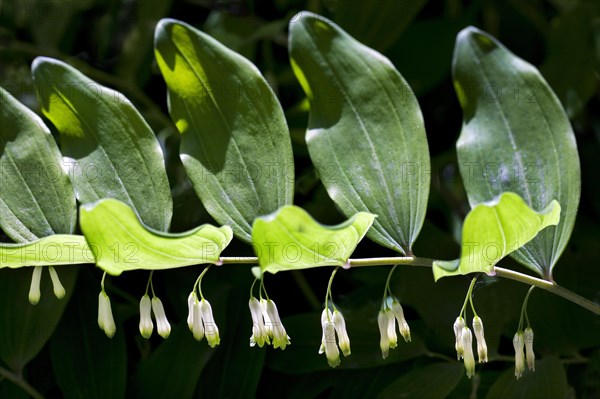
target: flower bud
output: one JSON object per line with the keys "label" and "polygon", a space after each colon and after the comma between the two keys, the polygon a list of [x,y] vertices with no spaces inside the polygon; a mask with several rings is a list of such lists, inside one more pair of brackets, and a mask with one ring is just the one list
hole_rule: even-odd
{"label": "flower bud", "polygon": [[194,321],[194,305],[197,301],[197,296],[195,292],[196,291],[192,291],[188,297],[188,311],[187,324],[190,331],[193,331]]}
{"label": "flower bud", "polygon": [[54,267],[50,266],[49,268],[49,272],[53,286],[53,290],[55,295],[58,299],[63,299],[66,294],[66,292],[62,284]]}
{"label": "flower bud", "polygon": [[202,315],[202,311],[199,300],[194,296],[194,302],[192,305],[192,326],[191,330],[193,334],[194,340],[201,341],[204,337],[205,333],[203,323]]}
{"label": "flower bud", "polygon": [[41,266],[35,266],[33,270],[31,283],[30,285],[30,289],[28,297],[29,301],[32,305],[36,305],[39,301],[41,297],[40,286],[42,271],[43,270]]}
{"label": "flower bud", "polygon": [[112,338],[116,331],[116,327],[113,316],[109,297],[103,290],[99,295],[99,299],[98,322],[99,326],[105,333],[107,337]]}

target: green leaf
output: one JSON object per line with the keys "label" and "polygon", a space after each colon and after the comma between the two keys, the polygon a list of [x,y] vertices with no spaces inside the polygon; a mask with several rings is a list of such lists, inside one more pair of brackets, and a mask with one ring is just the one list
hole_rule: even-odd
{"label": "green leaf", "polygon": [[427,2],[427,0],[391,0],[349,1],[339,0],[335,8],[335,21],[351,35],[366,45],[382,51],[386,49],[397,40]]}
{"label": "green leaf", "polygon": [[257,216],[272,213],[282,206],[293,202],[294,169],[290,137],[282,109],[275,95],[255,66],[248,60],[225,47],[216,40],[184,23],[170,19],[163,19],[157,26],[155,36],[155,50],[157,62],[169,89],[169,109],[171,116],[182,136],[180,156],[196,192],[209,212],[219,223],[232,226],[235,236],[247,242],[251,242],[251,224]]}
{"label": "green leaf", "polygon": [[27,294],[30,286],[32,269],[0,270],[0,321],[0,358],[14,371],[18,373],[22,372],[25,365],[38,354],[52,335],[60,320],[74,288],[78,269],[73,267],[65,267],[61,269],[61,281],[66,291],[66,296],[59,300],[53,294],[49,276],[45,273],[42,277],[41,284],[41,298],[39,303],[34,306],[29,303]]}
{"label": "green leaf", "polygon": [[540,69],[560,99],[570,118],[575,118],[596,93],[599,81],[600,61],[600,53],[597,49],[598,39],[594,37],[599,33],[594,21],[600,16],[600,4],[595,2],[586,2],[574,2],[573,7],[559,16],[552,22],[547,42],[547,57]]}
{"label": "green leaf", "polygon": [[305,211],[298,207],[290,205],[284,207],[270,215],[264,216],[256,219],[252,229],[252,239],[254,250],[257,255],[261,272],[276,273],[283,270],[302,269],[324,266],[342,266],[346,264],[350,256],[358,244],[363,238],[375,219],[375,215],[364,212],[359,212],[344,223],[334,226],[325,226],[318,223]]}
{"label": "green leaf", "polygon": [[546,357],[535,362],[535,372],[526,371],[524,376],[518,380],[514,377],[514,368],[512,367],[500,376],[492,386],[488,392],[486,399],[499,399],[503,398],[520,399],[538,398],[551,399],[562,399],[568,396],[568,384],[565,371],[559,359],[555,357]]}
{"label": "green leaf", "polygon": [[227,226],[218,228],[210,225],[203,225],[185,233],[173,234],[160,232],[144,225],[130,206],[115,199],[105,199],[92,204],[83,205],[80,210],[80,222],[81,228],[95,256],[97,265],[111,275],[119,275],[124,271],[141,269],[148,270],[158,270],[207,263],[217,263],[221,252],[232,239],[231,229]]}
{"label": "green leaf", "polygon": [[369,233],[369,238],[384,246],[408,254],[421,228],[426,211],[430,181],[430,162],[422,115],[416,99],[409,86],[387,58],[356,41],[336,25],[322,17],[303,11],[290,22],[290,52],[292,67],[310,101],[309,127],[306,136],[310,156],[330,196],[347,218],[359,211],[367,211],[380,216]]}
{"label": "green leaf", "polygon": [[[99,291],[98,283],[91,277],[92,273],[87,273],[87,278],[80,278],[78,282],[78,288],[64,317],[50,343],[50,352],[53,371],[64,398],[68,399],[83,398],[89,399],[100,398],[125,398],[125,394],[127,374],[127,354],[125,338],[125,334],[116,312],[117,331],[113,339],[108,339],[102,330],[98,329],[97,314],[97,295],[90,294]],[[113,310],[117,309],[113,301]]]}
{"label": "green leaf", "polygon": [[78,200],[85,205],[103,198],[116,198],[132,206],[147,225],[159,230],[168,231],[172,214],[172,200],[161,148],[151,129],[128,99],[120,93],[100,85],[65,63],[50,58],[38,57],[33,61],[32,72],[44,115],[54,124],[61,136],[61,148]]}
{"label": "green leaf", "polygon": [[537,212],[529,207],[519,195],[507,191],[492,201],[476,205],[469,213],[465,219],[462,232],[462,252],[459,260],[447,262],[443,261],[434,261],[433,270],[435,280],[447,276],[477,272],[491,272],[495,264],[507,255],[517,250],[530,241],[542,230],[548,227],[559,223],[561,208],[557,201],[552,201],[542,212]]}
{"label": "green leaf", "polygon": [[542,232],[524,247],[510,255],[548,280],[552,278],[552,269],[566,246],[574,224],[579,202],[581,185],[579,160],[574,134],[567,117],[557,98],[535,67],[514,55],[493,37],[470,26],[459,33],[456,43],[453,64],[454,83],[464,114],[463,126],[457,145],[459,165],[471,206],[491,200],[507,190],[519,194],[532,209],[544,209],[554,198],[561,206],[561,223]]}
{"label": "green leaf", "polygon": [[57,146],[49,130],[39,117],[0,87],[0,98],[2,102],[0,109],[0,180],[0,226],[10,238],[18,242],[32,241],[38,238],[58,233],[69,234],[74,232],[77,218],[75,197],[68,177],[62,167],[62,159]]}
{"label": "green leaf", "polygon": [[383,399],[392,398],[396,399],[405,398],[417,398],[440,399],[446,398],[449,393],[456,387],[461,380],[464,374],[464,366],[458,362],[456,363],[436,363],[419,368],[413,369],[403,375],[385,388],[377,397]]}
{"label": "green leaf", "polygon": [[57,234],[39,239],[31,242],[19,244],[8,244],[0,243],[0,268],[18,268],[28,266],[56,266],[72,264],[76,264],[95,263],[95,257],[87,243],[85,237],[74,235],[61,235]]}

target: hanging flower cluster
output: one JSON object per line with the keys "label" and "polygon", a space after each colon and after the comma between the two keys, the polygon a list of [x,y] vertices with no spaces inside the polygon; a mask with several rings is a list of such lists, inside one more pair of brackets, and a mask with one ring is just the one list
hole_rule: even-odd
{"label": "hanging flower cluster", "polygon": [[280,319],[276,305],[271,299],[260,299],[260,302],[256,297],[251,297],[249,304],[253,325],[252,330],[252,335],[250,338],[250,346],[253,347],[257,344],[262,348],[266,342],[267,345],[272,344],[275,349],[280,348],[285,351],[286,346],[291,343],[290,338],[287,334],[285,329]]}
{"label": "hanging flower cluster", "polygon": [[[30,290],[28,295],[28,299],[31,304],[34,305],[38,304],[41,297],[41,289],[40,291],[41,279],[43,270],[43,266],[35,266],[33,269],[32,278],[30,286]],[[53,286],[53,291],[56,298],[60,299],[64,298],[66,292],[62,284],[54,267],[49,265],[48,269],[51,279]]]}
{"label": "hanging flower cluster", "polygon": [[[473,348],[473,334],[475,335],[479,363],[488,363],[488,352],[484,334],[483,320],[477,315],[474,307],[472,293],[477,278],[473,278],[461,310],[453,325],[457,360],[463,360],[468,379],[474,377],[476,364]],[[254,284],[252,286],[249,307],[252,323],[251,347],[268,345],[284,350],[291,342],[282,323],[275,303],[268,296],[261,278],[259,299],[252,295]],[[326,356],[328,364],[333,368],[341,364],[340,351],[346,357],[351,354],[350,341],[344,316],[333,303],[331,291],[332,281],[338,269],[337,267],[330,277],[325,300],[325,306],[321,315],[322,338],[318,353]],[[392,294],[388,284],[395,267],[389,274],[380,311],[377,319],[380,332],[380,347],[383,359],[388,358],[389,350],[398,347],[398,331],[406,343],[411,342],[411,332],[400,303]],[[188,298],[188,311],[187,324],[195,340],[200,341],[206,337],[209,346],[213,348],[220,344],[219,330],[214,319],[211,305],[202,295],[201,282],[207,267],[198,278]],[[140,314],[139,329],[142,336],[147,339],[151,337],[154,327],[152,317],[153,313],[158,334],[165,339],[170,335],[171,327],[160,299],[155,295],[151,272],[145,292],[140,301]],[[534,333],[530,326],[526,310],[530,289],[523,304],[519,327],[513,338],[513,344],[515,351],[515,375],[518,380],[525,370],[525,362],[530,371],[535,371],[535,354],[533,350]],[[98,325],[111,339],[117,331],[111,308],[110,300],[104,289],[104,276],[102,280],[98,312]],[[467,303],[470,303],[474,316],[472,320],[473,333],[467,325],[465,319]],[[34,270],[33,288],[35,280],[40,279],[42,269]],[[31,289],[30,298],[35,298],[35,289]],[[524,316],[527,322],[527,328],[522,329]],[[152,298],[147,294],[151,288]],[[261,297],[264,291],[266,298]],[[56,272],[52,269],[51,276]]]}
{"label": "hanging flower cluster", "polygon": [[387,296],[382,303],[382,307],[378,315],[378,324],[381,338],[380,343],[381,352],[384,359],[388,357],[389,349],[393,349],[397,347],[397,343],[396,322],[397,322],[401,336],[404,338],[405,342],[411,342],[410,329],[405,319],[403,309],[399,302],[391,296]]}

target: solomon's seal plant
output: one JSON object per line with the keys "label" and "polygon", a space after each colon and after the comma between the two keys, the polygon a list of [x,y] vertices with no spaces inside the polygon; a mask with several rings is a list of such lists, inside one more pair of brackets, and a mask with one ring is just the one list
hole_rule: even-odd
{"label": "solomon's seal plant", "polygon": [[[452,69],[454,86],[465,117],[456,150],[470,209],[456,230],[461,246],[455,260],[416,257],[414,245],[423,226],[429,198],[431,162],[423,117],[417,100],[406,80],[385,56],[363,44],[328,19],[305,11],[290,20],[288,46],[291,68],[307,100],[306,149],[325,191],[347,220],[337,225],[321,225],[308,211],[294,205],[295,180],[292,141],[283,108],[269,83],[249,60],[202,31],[180,20],[164,19],[156,24],[153,54],[168,91],[169,128],[179,132],[179,157],[192,189],[219,227],[205,224],[184,232],[172,232],[173,200],[165,165],[169,160],[154,131],[133,104],[119,92],[99,85],[79,70],[56,58],[37,57],[32,64],[32,76],[41,104],[41,112],[59,136],[60,149],[45,122],[2,88],[0,161],[10,166],[1,170],[0,227],[15,243],[0,243],[0,268],[32,268],[28,299],[32,306],[40,306],[42,273],[48,268],[56,297],[63,300],[75,283],[71,280],[66,289],[57,277],[63,266],[93,264],[103,272],[98,300],[98,326],[117,346],[120,311],[113,312],[110,298],[136,302],[142,345],[149,345],[155,324],[168,352],[182,341],[177,313],[185,313],[185,297],[168,309],[171,323],[153,285],[153,273],[206,264],[187,297],[187,336],[206,341],[201,354],[208,357],[228,340],[244,340],[263,362],[265,346],[290,352],[296,343],[291,327],[286,330],[274,301],[267,295],[264,276],[291,272],[307,292],[298,270],[333,267],[323,304],[316,300],[321,319],[315,311],[309,323],[285,323],[316,331],[322,339],[311,341],[330,367],[356,367],[352,356],[361,351],[377,352],[377,323],[381,358],[366,357],[368,367],[409,359],[417,353],[458,364],[452,357],[433,353],[423,343],[424,332],[410,303],[406,313],[406,296],[393,294],[393,272],[404,267],[423,266],[435,281],[468,274],[472,278],[460,314],[446,314],[446,345],[450,346],[453,329],[457,359],[465,364],[451,369],[478,381],[473,344],[474,334],[479,364],[505,360],[496,352],[499,338],[491,314],[476,314],[474,293],[484,295],[489,286],[502,277],[532,286],[523,303],[520,321],[513,340],[516,379],[536,369],[527,305],[533,287],[553,293],[598,315],[600,306],[554,282],[553,272],[573,230],[580,196],[580,163],[571,125],[558,99],[537,69],[511,52],[489,34],[471,26],[457,35]],[[356,269],[391,265],[381,302],[365,290],[363,298],[378,304],[361,310],[342,306],[346,319],[334,302],[332,283],[336,274],[351,274]],[[254,279],[246,309],[227,304],[227,292],[206,291],[213,305],[203,296],[202,283],[208,269],[216,280],[228,272],[229,265],[247,265],[247,276]],[[491,82],[524,84],[535,89],[535,102],[520,104],[503,96],[490,100],[470,86]],[[107,275],[117,278],[139,269],[151,272],[140,301],[104,282]],[[23,172],[29,164],[60,164],[51,183],[36,179]],[[507,167],[525,168],[530,161],[545,165],[536,182],[508,175]],[[351,257],[365,237],[393,255],[363,258]],[[233,239],[252,246],[254,256],[223,256]],[[500,167],[501,177],[472,172],[482,159]],[[526,272],[498,266],[507,256],[524,266]],[[218,328],[216,321],[229,312],[239,316]],[[252,169],[253,161],[268,169],[268,179]],[[156,286],[164,300],[173,288]],[[242,328],[235,323],[244,317],[253,323]],[[279,351],[266,360],[276,368]],[[122,166],[133,162],[135,175]],[[485,317],[488,339],[483,335]],[[398,331],[405,342],[398,345]],[[96,87],[92,96],[85,88]]]}

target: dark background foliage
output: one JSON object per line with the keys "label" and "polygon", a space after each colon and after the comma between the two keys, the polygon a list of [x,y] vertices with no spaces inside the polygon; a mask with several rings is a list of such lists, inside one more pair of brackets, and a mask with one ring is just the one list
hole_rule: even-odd
{"label": "dark background foliage", "polygon": [[[518,384],[514,383],[512,337],[517,327],[520,305],[528,287],[512,282],[489,279],[477,285],[474,298],[486,328],[491,361],[470,381],[462,373],[462,365],[455,361],[452,327],[468,285],[468,278],[445,279],[434,285],[430,271],[405,268],[396,273],[391,286],[402,302],[414,336],[412,344],[400,344],[385,362],[380,358],[376,317],[388,267],[340,273],[333,286],[334,299],[346,316],[353,352],[336,371],[329,368],[324,357],[317,354],[321,334],[319,316],[330,271],[319,269],[268,276],[265,282],[283,317],[293,344],[284,351],[248,347],[251,323],[246,301],[252,277],[247,267],[233,265],[210,271],[204,281],[205,295],[210,298],[221,333],[221,344],[215,351],[193,340],[185,325],[187,296],[199,270],[195,267],[156,273],[155,285],[175,329],[166,342],[155,335],[147,342],[138,333],[138,302],[145,287],[147,273],[131,272],[107,282],[119,328],[111,341],[95,325],[100,271],[91,266],[79,267],[76,283],[66,284],[71,294],[57,328],[51,320],[15,327],[11,315],[29,312],[26,300],[30,271],[0,272],[0,367],[11,368],[47,397],[126,397],[154,398],[223,397],[299,398],[376,397],[554,397],[600,397],[600,319],[576,306],[537,289],[530,300],[530,312],[539,362],[535,373],[527,373]],[[598,155],[600,151],[600,12],[593,0],[370,0],[172,0],[108,0],[58,1],[0,1],[0,85],[35,111],[39,110],[30,76],[30,62],[42,54],[67,61],[98,82],[123,92],[142,112],[158,136],[165,152],[174,202],[173,231],[183,231],[212,220],[196,196],[178,158],[178,136],[167,114],[165,84],[153,59],[153,30],[160,17],[172,17],[199,27],[255,63],[273,87],[283,105],[291,132],[296,165],[296,204],[305,208],[321,223],[333,224],[343,220],[321,185],[310,162],[304,140],[307,118],[302,91],[290,68],[287,50],[287,22],[297,11],[310,10],[333,19],[357,39],[386,54],[411,85],[422,107],[432,159],[432,186],[426,223],[414,250],[417,255],[447,260],[458,255],[457,236],[468,206],[456,164],[455,145],[463,118],[449,75],[455,37],[460,29],[472,24],[492,34],[515,53],[539,68],[564,104],[575,130],[582,166],[582,195],[578,219],[568,248],[554,271],[557,282],[595,301],[600,300],[598,263],[600,259],[600,196]],[[5,354],[13,333],[27,337],[34,358],[24,366]],[[385,256],[391,253],[365,239],[354,256]],[[0,377],[0,398],[27,397],[14,383]],[[47,313],[58,307],[47,284],[40,304]],[[225,255],[251,255],[251,248],[234,240]],[[503,88],[490,88],[490,96],[507,95]],[[505,266],[526,270],[506,259]],[[0,233],[1,242],[10,241]]]}

